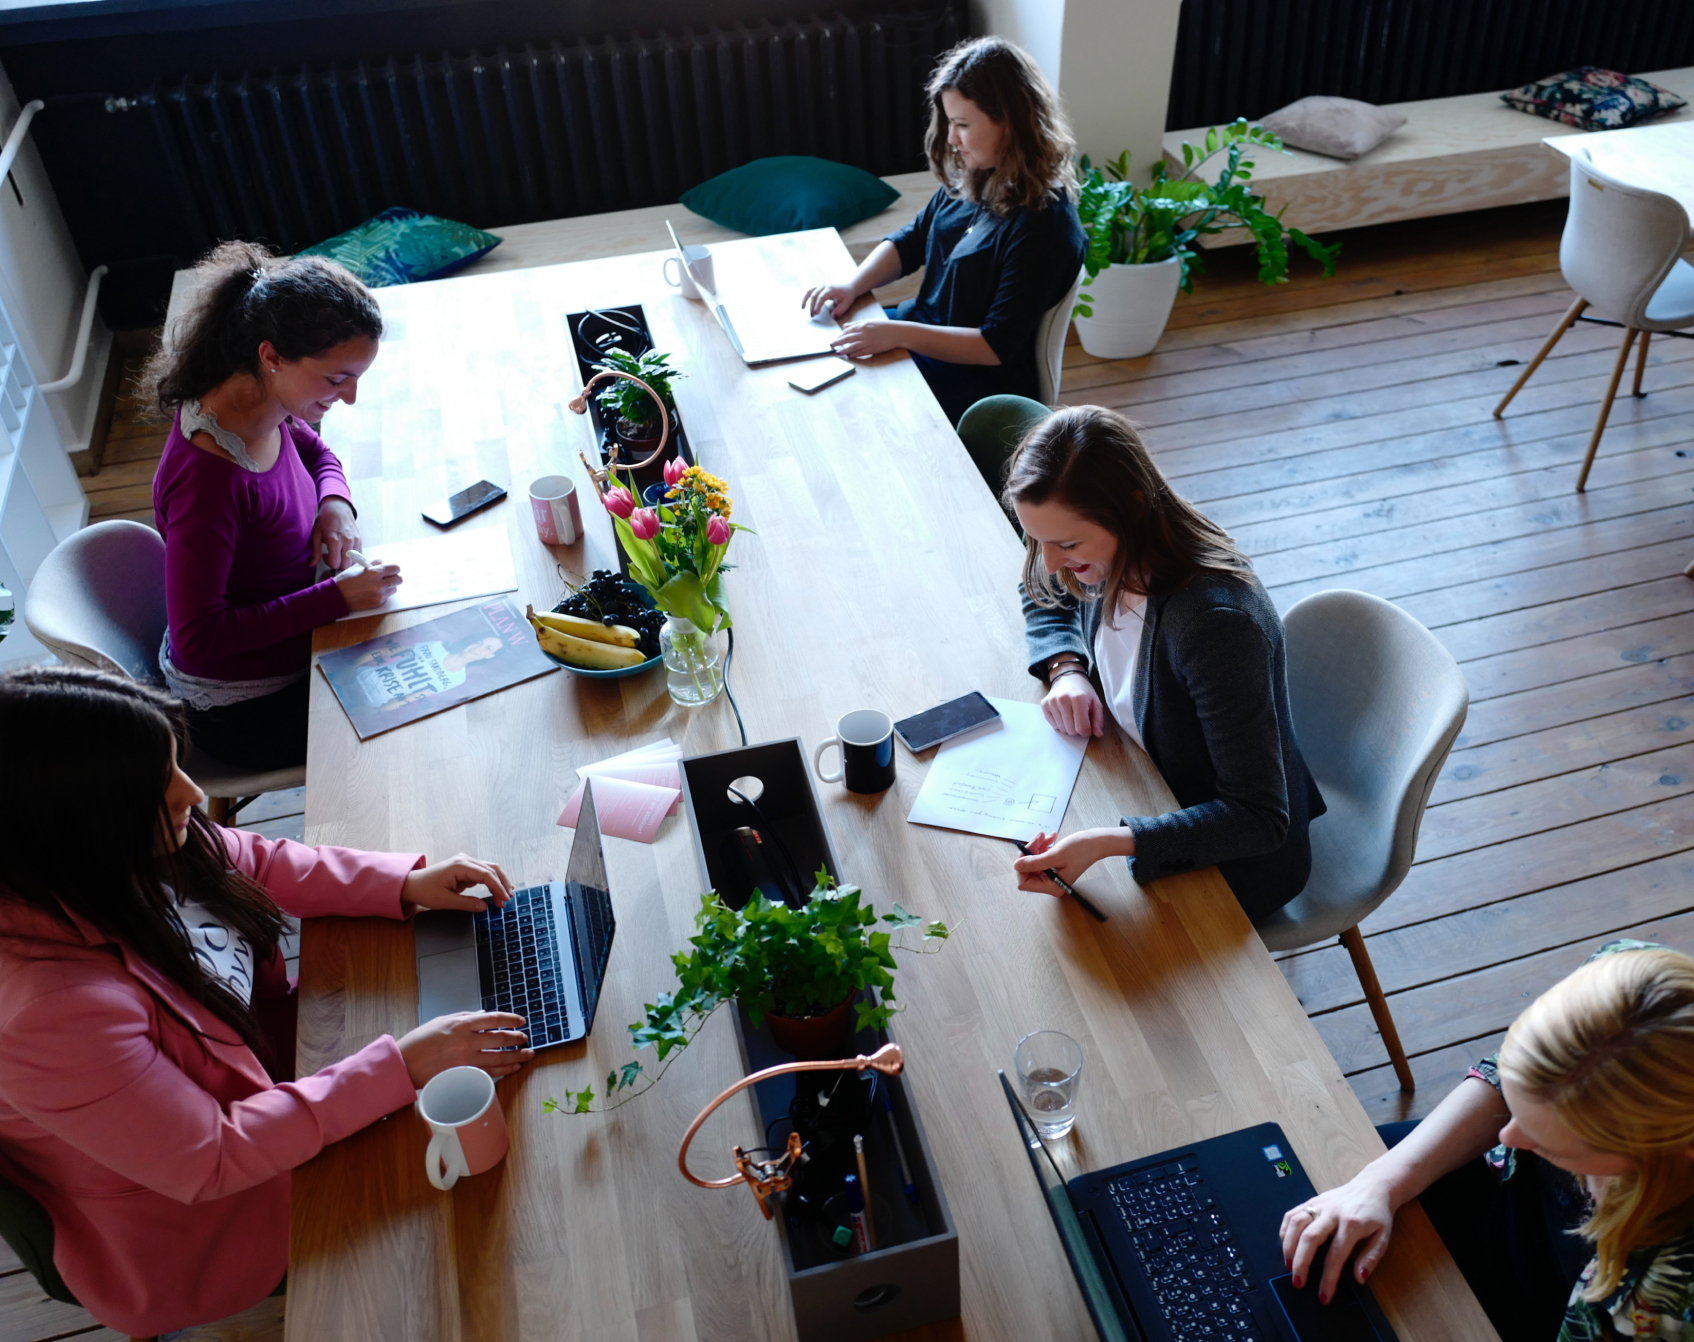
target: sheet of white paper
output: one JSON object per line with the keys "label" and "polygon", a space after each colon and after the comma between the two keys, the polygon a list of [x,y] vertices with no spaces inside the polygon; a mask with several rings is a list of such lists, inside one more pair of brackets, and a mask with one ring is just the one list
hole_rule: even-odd
{"label": "sheet of white paper", "polygon": [[913,822],[1009,839],[1028,840],[1041,830],[1057,831],[1063,819],[1086,751],[1086,740],[1062,735],[1047,723],[1038,704],[989,698],[1001,716],[1001,723],[944,744],[938,751],[907,820]]}
{"label": "sheet of white paper", "polygon": [[349,613],[341,619],[359,619],[514,590],[518,585],[505,526],[453,532],[442,535],[375,545],[364,551],[373,563],[400,565],[402,583],[391,599],[381,607]]}
{"label": "sheet of white paper", "polygon": [[683,753],[681,747],[668,738],[580,767],[575,771],[580,779],[599,772],[614,771],[620,767],[645,765],[657,762],[681,760]]}

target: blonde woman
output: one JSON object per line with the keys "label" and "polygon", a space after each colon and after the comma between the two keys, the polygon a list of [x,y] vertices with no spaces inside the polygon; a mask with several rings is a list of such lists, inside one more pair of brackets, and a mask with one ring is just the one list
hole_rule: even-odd
{"label": "blonde woman", "polygon": [[[1602,1339],[1684,1339],[1694,1336],[1694,957],[1641,942],[1617,940],[1534,1002],[1512,1026],[1497,1056],[1486,1059],[1430,1115],[1404,1135],[1384,1129],[1392,1148],[1348,1183],[1288,1212],[1281,1236],[1297,1284],[1316,1274],[1320,1300],[1332,1299],[1343,1265],[1356,1248],[1353,1275],[1363,1282],[1388,1249],[1395,1210],[1418,1196],[1505,1342],[1597,1342]],[[1319,1273],[1314,1255],[1327,1241],[1330,1249]]]}
{"label": "blonde woman", "polygon": [[924,266],[921,291],[890,314],[895,320],[847,322],[834,348],[847,357],[864,357],[898,348],[908,349],[952,423],[982,397],[1007,393],[1039,399],[1035,336],[1040,317],[1063,298],[1078,275],[1086,244],[1074,200],[1072,157],[1075,148],[1054,94],[1028,53],[1001,38],[987,37],[965,42],[945,55],[926,87],[932,112],[925,150],[940,187],[915,220],[880,243],[849,281],[812,287],[802,300],[814,317],[827,307],[843,317],[862,295]]}

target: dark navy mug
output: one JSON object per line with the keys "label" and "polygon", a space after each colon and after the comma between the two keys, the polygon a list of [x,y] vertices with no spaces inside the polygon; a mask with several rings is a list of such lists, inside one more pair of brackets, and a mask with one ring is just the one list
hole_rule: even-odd
{"label": "dark navy mug", "polygon": [[[848,713],[838,723],[837,734],[821,743],[814,752],[814,766],[820,779],[825,782],[844,781],[847,789],[856,793],[873,794],[887,790],[895,782],[893,720],[882,711],[865,709]],[[842,770],[832,773],[825,772],[821,757],[832,747],[839,748],[842,756]]]}

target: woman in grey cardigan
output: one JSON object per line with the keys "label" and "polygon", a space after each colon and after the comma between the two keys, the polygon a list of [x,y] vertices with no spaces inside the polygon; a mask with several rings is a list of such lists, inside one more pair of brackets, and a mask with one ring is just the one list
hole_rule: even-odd
{"label": "woman in grey cardigan", "polygon": [[1048,686],[1042,709],[1054,728],[1071,735],[1103,735],[1108,709],[1122,731],[1144,748],[1173,791],[1180,809],[1160,816],[1126,817],[1115,827],[1082,830],[1062,838],[1042,833],[1016,866],[1022,889],[1059,893],[1041,873],[1050,866],[1071,882],[1103,857],[1125,856],[1138,883],[1216,864],[1250,918],[1263,918],[1299,894],[1310,874],[1309,822],[1326,809],[1296,744],[1289,708],[1282,622],[1248,562],[1222,530],[1169,488],[1130,422],[1111,410],[1088,406],[1063,408],[1034,428],[1011,461],[1003,500],[1015,511],[1028,540],[1022,590],[1031,673]]}

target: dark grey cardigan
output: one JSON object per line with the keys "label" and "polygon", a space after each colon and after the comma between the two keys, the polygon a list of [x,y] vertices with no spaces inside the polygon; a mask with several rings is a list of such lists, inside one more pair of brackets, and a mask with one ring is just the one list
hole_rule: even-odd
{"label": "dark grey cardigan", "polygon": [[[1299,894],[1310,873],[1309,822],[1327,809],[1295,742],[1288,696],[1282,621],[1258,580],[1201,573],[1175,592],[1148,599],[1132,692],[1141,741],[1183,809],[1159,816],[1123,818],[1136,837],[1130,872],[1140,882],[1216,864],[1251,920],[1263,918]],[[1043,607],[1022,594],[1031,674],[1043,680],[1046,661],[1059,652],[1076,652],[1094,674],[1093,642],[1103,603],[1066,598],[1058,607]]]}

